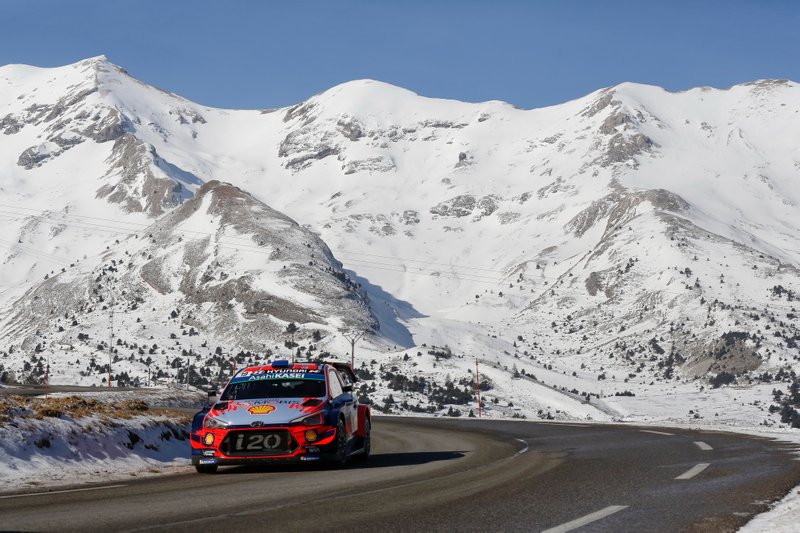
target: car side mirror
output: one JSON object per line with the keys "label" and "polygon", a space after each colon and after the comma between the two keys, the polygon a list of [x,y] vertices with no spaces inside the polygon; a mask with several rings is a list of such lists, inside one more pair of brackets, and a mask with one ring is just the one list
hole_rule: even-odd
{"label": "car side mirror", "polygon": [[211,389],[207,391],[207,403],[208,405],[212,405],[218,402],[219,398],[219,392],[215,389]]}

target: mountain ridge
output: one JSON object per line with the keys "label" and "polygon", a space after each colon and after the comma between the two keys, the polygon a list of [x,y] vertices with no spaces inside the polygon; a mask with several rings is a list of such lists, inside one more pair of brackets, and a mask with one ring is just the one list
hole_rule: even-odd
{"label": "mountain ridge", "polygon": [[[800,92],[795,82],[764,79],[723,90],[699,88],[674,93],[643,84],[620,84],[556,106],[523,111],[501,101],[470,103],[430,98],[375,80],[355,80],[332,88],[295,105],[273,110],[223,110],[202,106],[139,82],[101,56],[65,67],[61,85],[44,69],[27,85],[47,88],[18,94],[0,89],[0,141],[12,157],[0,157],[0,201],[14,241],[0,242],[12,251],[0,266],[4,332],[14,308],[32,303],[25,292],[56,273],[47,262],[54,254],[87,277],[109,267],[102,254],[116,247],[114,232],[142,233],[142,227],[160,224],[195,201],[210,183],[225,182],[293,220],[320,243],[333,279],[359,280],[340,302],[362,301],[362,308],[343,312],[327,307],[322,321],[308,319],[302,347],[308,351],[315,330],[326,350],[348,352],[351,346],[335,333],[356,324],[370,332],[365,347],[375,363],[415,376],[415,362],[436,376],[432,364],[444,364],[463,378],[470,353],[487,357],[501,368],[524,364],[571,390],[573,382],[595,393],[605,386],[620,392],[658,380],[698,388],[708,377],[727,372],[745,382],[759,373],[794,369],[797,333],[790,294],[797,294],[800,251],[792,247],[800,234],[795,208],[800,199],[800,156],[790,140],[800,133]],[[213,326],[216,319],[178,285],[167,287],[196,317],[192,326],[207,342],[229,343],[234,350],[279,349],[282,343],[294,344],[278,326],[241,343]],[[46,320],[23,332],[15,326],[14,345],[31,347]],[[291,306],[307,306],[315,291],[295,279]],[[435,361],[419,361],[407,350],[434,345]],[[102,88],[74,83],[94,68]],[[587,409],[572,401],[568,412],[586,417]],[[375,366],[376,385],[393,383]],[[146,300],[165,296],[151,284]],[[139,265],[134,264],[131,275],[148,278]],[[129,372],[143,371],[135,356]],[[88,215],[109,220],[92,226]],[[528,397],[533,413],[543,405]],[[286,315],[275,323],[296,322]],[[245,253],[238,243],[230,251]]]}

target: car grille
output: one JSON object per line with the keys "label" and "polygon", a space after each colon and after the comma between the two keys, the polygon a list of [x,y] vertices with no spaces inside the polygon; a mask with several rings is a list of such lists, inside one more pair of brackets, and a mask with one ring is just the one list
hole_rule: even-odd
{"label": "car grille", "polygon": [[299,446],[289,431],[283,430],[235,430],[228,433],[220,445],[220,451],[224,454],[230,456],[265,456],[290,454]]}

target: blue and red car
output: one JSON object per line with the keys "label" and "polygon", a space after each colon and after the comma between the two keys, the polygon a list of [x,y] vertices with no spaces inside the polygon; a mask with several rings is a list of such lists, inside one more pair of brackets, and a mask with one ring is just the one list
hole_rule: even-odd
{"label": "blue and red car", "polygon": [[291,363],[284,359],[261,366],[251,366],[238,371],[230,380],[215,403],[196,414],[193,420],[191,436],[192,463],[200,473],[215,473],[220,465],[233,465],[324,461],[343,466],[350,458],[367,459],[370,453],[371,414],[368,405],[358,403],[352,391],[356,377],[349,364],[336,362],[314,363]]}

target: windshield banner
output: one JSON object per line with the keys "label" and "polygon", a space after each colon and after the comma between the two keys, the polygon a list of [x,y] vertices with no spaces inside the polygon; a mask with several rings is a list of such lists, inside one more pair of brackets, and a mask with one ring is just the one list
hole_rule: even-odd
{"label": "windshield banner", "polygon": [[307,369],[294,369],[280,368],[278,369],[259,369],[251,371],[244,371],[231,380],[231,383],[236,383],[267,380],[284,380],[288,379],[309,380],[320,380],[324,381],[325,377],[322,371]]}

